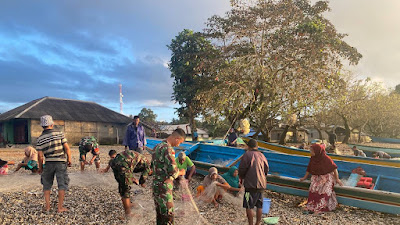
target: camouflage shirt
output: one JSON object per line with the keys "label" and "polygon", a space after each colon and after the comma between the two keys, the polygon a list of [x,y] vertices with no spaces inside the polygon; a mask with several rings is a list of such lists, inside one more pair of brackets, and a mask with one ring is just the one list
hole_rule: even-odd
{"label": "camouflage shirt", "polygon": [[173,148],[165,141],[162,142],[155,146],[153,155],[152,156],[152,166],[154,178],[154,182],[163,182],[169,180],[173,180],[177,178],[179,174],[179,171],[176,164],[175,159],[175,152]]}
{"label": "camouflage shirt", "polygon": [[142,173],[142,178],[146,180],[150,172],[150,164],[148,160],[147,160],[145,156],[137,152],[129,150],[125,151],[120,153],[116,155],[115,159],[110,160],[110,165],[113,171],[115,176],[120,176],[120,175],[124,176],[127,181],[128,181],[128,186],[132,184],[133,173],[136,173],[135,169],[139,168],[140,166]]}
{"label": "camouflage shirt", "polygon": [[[82,138],[79,144],[79,150],[80,154],[85,154],[89,152],[90,150],[93,155],[98,155],[99,153],[99,146],[95,137],[91,136],[90,137],[86,137]],[[86,145],[90,145],[92,146],[91,149],[88,150],[86,149],[85,148]]]}

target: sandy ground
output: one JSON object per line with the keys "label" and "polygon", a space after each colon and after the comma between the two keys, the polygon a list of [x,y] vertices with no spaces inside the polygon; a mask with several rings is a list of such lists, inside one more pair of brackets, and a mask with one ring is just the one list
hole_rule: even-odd
{"label": "sandy ground", "polygon": [[[151,187],[142,188],[137,186],[132,187],[132,196],[131,200],[134,204],[134,211],[137,217],[130,221],[122,221],[117,218],[123,215],[122,205],[117,190],[117,184],[111,172],[104,174],[96,173],[94,165],[88,166],[83,174],[79,170],[78,147],[71,147],[73,166],[69,168],[70,188],[66,195],[65,205],[70,211],[65,213],[56,213],[55,209],[57,202],[55,184],[51,195],[52,209],[49,213],[42,213],[43,201],[42,187],[40,183],[40,175],[33,175],[23,169],[16,173],[11,173],[10,175],[0,176],[0,224],[140,224],[155,224],[155,213]],[[264,197],[272,199],[270,213],[264,216],[280,216],[280,224],[400,224],[400,216],[393,215],[359,209],[354,207],[340,206],[333,212],[316,215],[303,215],[303,208],[297,206],[307,198],[288,195],[265,190]],[[195,204],[199,210],[199,214],[191,202],[181,200],[182,190],[178,189],[175,192],[176,224],[248,224],[242,204],[242,198],[226,194],[218,208],[196,199]],[[23,159],[23,148],[0,149],[0,159],[19,161]],[[108,159],[108,149],[114,149],[119,152],[123,150],[123,146],[107,146],[101,148],[102,169],[106,166]],[[195,189],[202,181],[202,176],[196,176],[190,184],[190,190],[193,194]],[[11,172],[16,166],[10,166]],[[148,184],[152,184],[150,178]]]}

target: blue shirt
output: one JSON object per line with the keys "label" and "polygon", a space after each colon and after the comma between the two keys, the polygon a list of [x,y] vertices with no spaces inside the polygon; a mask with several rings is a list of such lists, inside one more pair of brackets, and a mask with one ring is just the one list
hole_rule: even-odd
{"label": "blue shirt", "polygon": [[122,145],[127,146],[128,146],[130,150],[135,150],[133,149],[142,148],[145,144],[146,146],[145,132],[144,127],[139,123],[138,127],[137,127],[132,123],[130,123],[127,128],[124,140],[123,141]]}

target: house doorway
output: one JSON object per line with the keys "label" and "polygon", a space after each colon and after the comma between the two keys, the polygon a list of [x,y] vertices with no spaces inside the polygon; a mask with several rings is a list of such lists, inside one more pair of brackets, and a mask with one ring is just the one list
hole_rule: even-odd
{"label": "house doorway", "polygon": [[14,140],[15,144],[28,144],[28,121],[26,120],[16,120],[14,123]]}

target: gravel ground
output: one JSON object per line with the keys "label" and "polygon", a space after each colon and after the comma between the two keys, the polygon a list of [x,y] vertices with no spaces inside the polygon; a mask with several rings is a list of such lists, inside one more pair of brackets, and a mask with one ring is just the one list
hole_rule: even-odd
{"label": "gravel ground", "polygon": [[[24,170],[4,176],[0,176],[0,224],[155,224],[155,215],[154,206],[151,194],[151,187],[141,188],[137,186],[132,187],[132,196],[131,200],[134,204],[134,212],[138,215],[132,221],[122,221],[118,218],[123,215],[122,205],[117,190],[117,185],[111,173],[101,174],[96,173],[94,165],[88,166],[83,174],[79,172],[78,153],[77,147],[72,147],[73,157],[73,166],[69,168],[70,188],[66,195],[65,205],[70,211],[63,213],[56,213],[55,209],[57,202],[56,192],[54,188],[51,195],[52,209],[49,213],[42,213],[43,201],[42,188],[39,175],[32,175]],[[265,190],[264,197],[271,199],[271,208],[268,216],[280,216],[280,224],[400,224],[400,216],[387,214],[345,206],[340,206],[333,212],[316,215],[303,215],[303,209],[297,206],[306,200],[306,198],[273,192]],[[175,190],[176,224],[248,224],[242,204],[242,197],[236,197],[226,194],[218,208],[194,199],[200,213],[199,215],[190,201],[183,201],[181,198],[182,190]],[[23,159],[23,149],[0,149],[0,159],[19,161]],[[101,149],[102,169],[106,166],[108,159],[107,153],[109,149],[124,150],[121,146],[107,146]],[[202,176],[196,176],[190,184],[190,189],[193,193],[196,188],[202,181]],[[16,167],[11,166],[10,170]]]}

